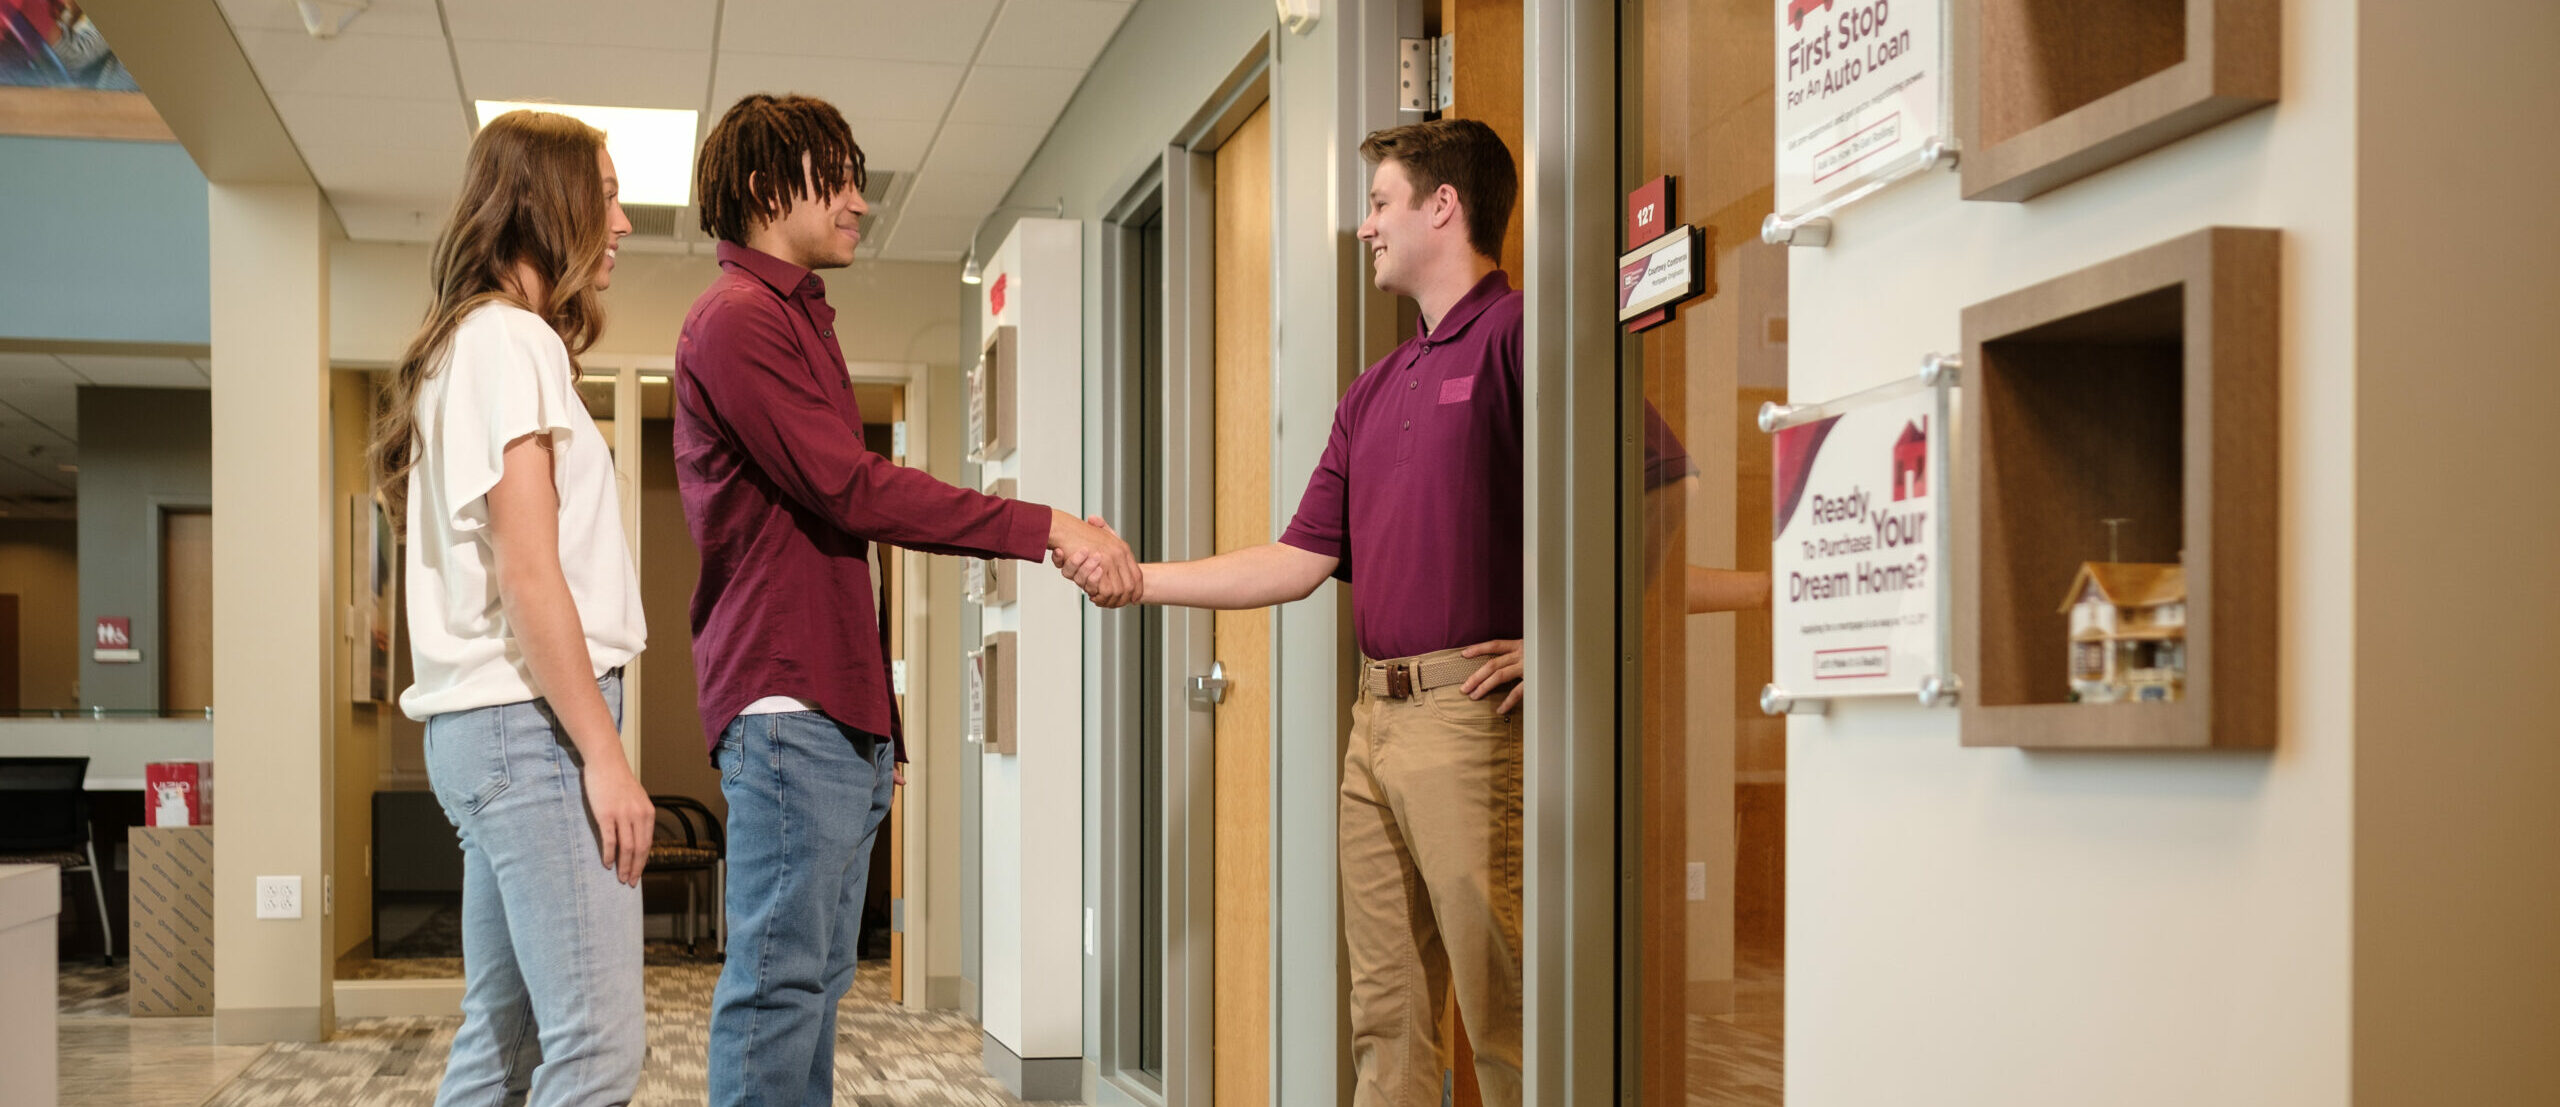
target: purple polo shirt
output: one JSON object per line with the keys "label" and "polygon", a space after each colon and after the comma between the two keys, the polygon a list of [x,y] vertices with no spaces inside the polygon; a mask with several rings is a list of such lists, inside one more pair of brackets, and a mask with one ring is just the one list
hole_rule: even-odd
{"label": "purple polo shirt", "polygon": [[955,487],[866,450],[848,370],[832,328],[835,314],[815,273],[758,251],[726,242],[716,248],[722,273],[687,314],[676,351],[674,445],[682,503],[702,560],[691,612],[701,718],[710,748],[742,708],[767,695],[793,696],[815,703],[832,721],[876,735],[898,736],[868,556],[871,541],[930,552],[1040,560],[1046,551],[1050,509]]}
{"label": "purple polo shirt", "polygon": [[[1340,401],[1328,443],[1282,543],[1339,560],[1334,577],[1361,583],[1354,596],[1355,636],[1361,652],[1373,659],[1405,657],[1523,635],[1523,297],[1497,269],[1462,297],[1435,329],[1423,329],[1356,379]],[[1697,473],[1683,444],[1651,404],[1646,405],[1644,480],[1649,490]]]}
{"label": "purple polo shirt", "polygon": [[1330,438],[1282,543],[1340,560],[1334,577],[1359,584],[1354,596],[1355,638],[1370,658],[1395,658],[1522,636],[1522,564],[1523,299],[1499,269],[1483,278],[1432,329],[1420,331],[1353,381],[1338,406]]}

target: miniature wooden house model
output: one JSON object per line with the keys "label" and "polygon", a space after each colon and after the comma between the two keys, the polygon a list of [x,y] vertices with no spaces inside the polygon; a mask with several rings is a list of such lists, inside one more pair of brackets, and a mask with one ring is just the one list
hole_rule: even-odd
{"label": "miniature wooden house model", "polygon": [[2085,703],[2180,700],[2185,677],[2186,585],[2182,564],[2087,562],[2082,565],[2061,608],[2070,616],[2070,680],[2074,700]]}

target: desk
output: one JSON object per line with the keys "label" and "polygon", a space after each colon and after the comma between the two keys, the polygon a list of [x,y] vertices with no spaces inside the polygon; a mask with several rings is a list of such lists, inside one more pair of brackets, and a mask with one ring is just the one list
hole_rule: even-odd
{"label": "desk", "polygon": [[56,1015],[56,920],[60,907],[60,871],[51,865],[0,865],[0,1101],[32,1107],[52,1107],[58,1098],[58,1031]]}
{"label": "desk", "polygon": [[[0,756],[82,756],[90,759],[84,788],[90,793],[93,835],[109,905],[108,928],[118,935],[128,934],[129,878],[125,850],[129,832],[143,823],[145,767],[149,762],[211,760],[213,749],[212,721],[204,718],[98,717],[76,715],[58,719],[32,718],[0,719]],[[61,926],[60,958],[96,957],[100,951],[95,899],[88,894],[87,877],[82,874]],[[16,1101],[0,1095],[0,1102],[14,1105]]]}

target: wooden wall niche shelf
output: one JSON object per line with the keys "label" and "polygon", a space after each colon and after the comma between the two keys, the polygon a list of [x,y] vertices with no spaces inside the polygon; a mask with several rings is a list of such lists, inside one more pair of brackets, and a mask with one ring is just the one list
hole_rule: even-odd
{"label": "wooden wall niche shelf", "polygon": [[1956,128],[1964,153],[1960,168],[1965,199],[2023,201],[2276,101],[2279,87],[2279,0],[1955,0]]}
{"label": "wooden wall niche shelf", "polygon": [[[1963,681],[1961,737],[1965,746],[2064,749],[2268,748],[2275,741],[2279,238],[2274,230],[2210,228],[1970,307],[1963,312],[1966,440],[1959,452],[1954,516],[1954,657]],[[2183,563],[2187,590],[2184,694],[2175,702],[2071,703],[2069,618],[2058,610],[2083,561]],[[2121,519],[2120,552],[2111,553],[2108,519]]]}

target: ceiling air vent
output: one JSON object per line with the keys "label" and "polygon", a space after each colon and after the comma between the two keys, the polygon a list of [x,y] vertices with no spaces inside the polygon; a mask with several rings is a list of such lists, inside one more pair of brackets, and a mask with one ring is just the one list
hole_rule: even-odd
{"label": "ceiling air vent", "polygon": [[671,238],[675,236],[679,218],[687,209],[681,206],[626,204],[623,208],[625,215],[631,221],[634,236],[661,238]]}

